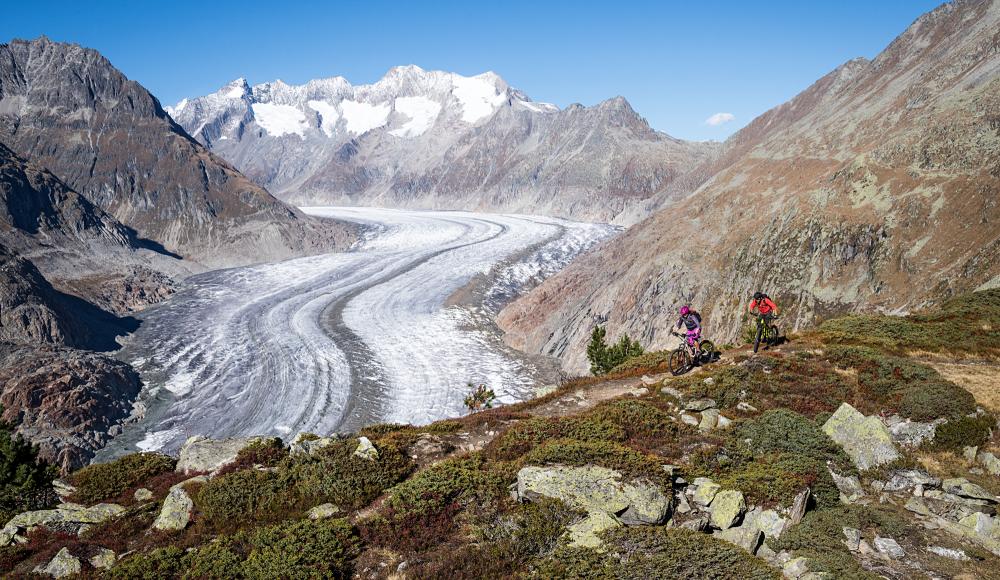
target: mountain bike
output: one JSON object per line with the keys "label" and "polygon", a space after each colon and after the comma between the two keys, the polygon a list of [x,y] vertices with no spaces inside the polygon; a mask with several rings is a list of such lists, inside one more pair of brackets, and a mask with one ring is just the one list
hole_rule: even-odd
{"label": "mountain bike", "polygon": [[695,363],[710,362],[713,360],[715,353],[714,343],[709,340],[700,340],[696,348],[688,342],[687,336],[672,331],[671,334],[682,339],[681,344],[677,349],[672,352],[668,360],[668,367],[672,375],[677,376],[686,372],[693,368]]}
{"label": "mountain bike", "polygon": [[774,316],[770,325],[766,324],[763,315],[756,313],[757,321],[757,326],[755,334],[754,347],[754,352],[757,352],[761,342],[766,342],[766,349],[777,345],[779,340],[779,334],[777,325],[773,322],[779,318]]}

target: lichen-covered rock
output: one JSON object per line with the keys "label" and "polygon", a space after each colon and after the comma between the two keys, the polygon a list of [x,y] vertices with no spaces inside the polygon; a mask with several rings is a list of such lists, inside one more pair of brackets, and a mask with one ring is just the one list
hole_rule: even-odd
{"label": "lichen-covered rock", "polygon": [[994,523],[992,518],[987,514],[976,512],[959,519],[959,524],[972,530],[978,535],[987,536],[991,533]]}
{"label": "lichen-covered rock", "polygon": [[877,537],[874,540],[875,547],[878,551],[892,559],[899,559],[903,557],[905,553],[901,546],[893,539]]}
{"label": "lichen-covered rock", "polygon": [[938,546],[931,546],[926,549],[931,552],[943,557],[959,561],[968,561],[970,558],[961,550],[950,549]]}
{"label": "lichen-covered rock", "polygon": [[985,452],[978,455],[978,462],[982,464],[992,475],[1000,475],[1000,460],[991,453]]}
{"label": "lichen-covered rock", "polygon": [[866,417],[847,403],[843,403],[834,414],[824,423],[822,430],[834,440],[841,445],[860,470],[867,470],[878,465],[896,460],[899,456],[885,425],[877,417]]}
{"label": "lichen-covered rock", "polygon": [[751,519],[749,516],[745,519],[744,525],[752,524],[762,531],[765,536],[769,538],[778,538],[781,534],[787,521],[787,519],[780,516],[778,512],[772,509],[762,511]]}
{"label": "lichen-covered rock", "polygon": [[717,493],[721,490],[721,486],[705,478],[699,478],[694,481],[698,487],[692,498],[693,503],[703,508],[709,506],[714,499]]}
{"label": "lichen-covered rock", "polygon": [[325,503],[310,509],[307,513],[308,518],[313,520],[322,519],[327,519],[337,514],[341,511],[338,507],[331,503]]}
{"label": "lichen-covered rock", "polygon": [[587,518],[568,527],[570,541],[572,546],[583,547],[598,548],[603,544],[599,538],[596,533],[609,529],[622,526],[622,522],[612,514],[600,511],[596,511],[589,514]]}
{"label": "lichen-covered rock", "polygon": [[718,409],[708,409],[703,411],[701,417],[701,421],[699,425],[699,430],[704,431],[708,431],[716,428],[720,417],[720,413]]}
{"label": "lichen-covered rock", "polygon": [[935,515],[921,499],[914,497],[907,501],[904,507],[905,509],[926,517],[932,517]]}
{"label": "lichen-covered rock", "polygon": [[187,474],[193,472],[213,472],[234,461],[240,451],[254,442],[264,440],[264,437],[256,436],[237,438],[229,438],[222,440],[214,440],[199,436],[195,436],[188,439],[182,447],[179,453],[180,458],[176,466],[176,472]]}
{"label": "lichen-covered rock", "polygon": [[916,447],[925,441],[934,440],[936,426],[942,422],[941,420],[926,423],[907,420],[893,424],[888,428],[890,437],[893,443],[902,446]]}
{"label": "lichen-covered rock", "polygon": [[691,401],[684,404],[684,409],[686,410],[699,412],[716,407],[717,405],[716,401],[709,399],[700,399]]}
{"label": "lichen-covered rock", "polygon": [[963,457],[970,463],[974,462],[978,451],[978,446],[967,446],[963,448]]}
{"label": "lichen-covered rock", "polygon": [[518,497],[536,502],[543,497],[559,499],[574,507],[584,509],[589,513],[602,512],[612,514],[622,514],[622,521],[630,525],[660,525],[668,519],[670,512],[670,498],[656,486],[644,481],[623,482],[621,473],[607,468],[595,466],[575,467],[540,467],[528,466],[518,472]]}
{"label": "lichen-covered rock", "polygon": [[843,532],[846,538],[844,543],[850,551],[855,552],[859,551],[860,547],[860,542],[862,538],[861,531],[854,528],[844,527]]}
{"label": "lichen-covered rock", "polygon": [[191,515],[193,508],[193,502],[180,483],[172,487],[164,502],[160,512],[152,527],[159,530],[180,530],[184,529],[190,520]]}
{"label": "lichen-covered rock", "polygon": [[720,538],[740,547],[751,554],[755,554],[760,546],[763,538],[763,532],[755,526],[751,525],[742,525],[744,526],[734,527],[713,534],[713,536]]}
{"label": "lichen-covered rock", "polygon": [[971,482],[964,478],[954,478],[950,479],[945,479],[942,483],[942,488],[945,492],[962,497],[986,501],[992,503],[998,503],[997,497],[991,494],[981,487]]}
{"label": "lichen-covered rock", "polygon": [[536,398],[540,398],[556,391],[558,386],[554,384],[548,385],[540,386],[536,388]]}
{"label": "lichen-covered rock", "polygon": [[811,495],[811,489],[807,488],[796,496],[790,509],[788,515],[783,531],[787,531],[792,526],[796,525],[802,521],[807,509]]}
{"label": "lichen-covered rock", "polygon": [[89,508],[75,504],[61,504],[59,508],[52,510],[42,510],[22,513],[10,520],[7,525],[22,528],[28,528],[53,523],[96,524],[126,512],[124,508],[115,504],[99,504]]}
{"label": "lichen-covered rock", "polygon": [[798,557],[800,558],[795,558],[788,561],[784,564],[782,572],[785,577],[791,579],[797,579],[808,572],[807,562],[806,558]]}
{"label": "lichen-covered rock", "polygon": [[289,447],[289,455],[311,454],[323,448],[328,446],[337,441],[337,437],[326,437],[318,438],[314,435],[306,433],[297,435]]}
{"label": "lichen-covered rock", "polygon": [[16,525],[7,524],[0,532],[0,547],[7,546],[11,544],[15,535],[16,535],[19,529]]}
{"label": "lichen-covered rock", "polygon": [[359,438],[359,447],[355,450],[354,455],[367,459],[372,460],[378,459],[378,451],[367,437],[363,436]]}
{"label": "lichen-covered rock", "polygon": [[98,549],[98,554],[89,559],[89,563],[96,569],[109,569],[116,563],[116,556],[114,551],[102,547]]}
{"label": "lichen-covered rock", "polygon": [[65,481],[61,479],[55,479],[52,484],[55,491],[58,496],[62,497],[70,495],[76,492],[77,488],[69,484]]}
{"label": "lichen-covered rock", "polygon": [[692,415],[683,412],[680,416],[681,422],[687,424],[694,426],[699,426],[699,420]]}
{"label": "lichen-covered rock", "polygon": [[37,573],[49,574],[55,578],[62,578],[80,572],[82,568],[80,560],[72,555],[67,548],[63,547],[56,555],[45,567],[36,567],[34,571]]}
{"label": "lichen-covered rock", "polygon": [[151,490],[144,488],[138,488],[134,494],[134,500],[141,502],[152,500],[154,496]]}
{"label": "lichen-covered rock", "polygon": [[842,476],[828,469],[839,491],[847,496],[864,495],[864,490],[858,476]]}
{"label": "lichen-covered rock", "polygon": [[731,527],[745,512],[747,507],[744,496],[740,491],[734,490],[725,490],[717,493],[712,502],[710,508],[712,525],[724,531]]}

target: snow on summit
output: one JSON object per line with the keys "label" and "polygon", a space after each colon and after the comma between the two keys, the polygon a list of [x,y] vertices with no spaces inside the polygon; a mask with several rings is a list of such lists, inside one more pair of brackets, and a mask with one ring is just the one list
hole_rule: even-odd
{"label": "snow on summit", "polygon": [[453,81],[454,88],[452,92],[459,100],[463,108],[462,120],[473,123],[491,114],[496,107],[506,99],[506,93],[497,94],[497,88],[487,80],[480,76],[468,78],[454,74]]}
{"label": "snow on summit", "polygon": [[301,137],[305,137],[305,131],[308,127],[305,116],[302,111],[292,106],[263,103],[256,103],[252,107],[256,121],[269,135],[276,136],[287,134],[296,134]]}

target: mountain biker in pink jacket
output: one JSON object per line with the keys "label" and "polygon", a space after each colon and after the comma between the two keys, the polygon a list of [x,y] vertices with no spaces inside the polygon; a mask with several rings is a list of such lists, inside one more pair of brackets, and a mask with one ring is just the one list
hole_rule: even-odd
{"label": "mountain biker in pink jacket", "polygon": [[686,326],[687,332],[687,341],[693,346],[697,344],[697,341],[700,337],[702,328],[699,319],[689,307],[685,306],[681,308],[680,314],[681,316],[676,326],[676,330],[680,330],[682,325]]}

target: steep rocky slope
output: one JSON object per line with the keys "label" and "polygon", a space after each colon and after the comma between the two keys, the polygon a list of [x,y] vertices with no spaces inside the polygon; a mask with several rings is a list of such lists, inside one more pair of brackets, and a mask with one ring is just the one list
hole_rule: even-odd
{"label": "steep rocky slope", "polygon": [[608,221],[670,183],[716,144],[685,142],[652,130],[621,96],[589,108],[574,104],[562,111],[550,104],[534,102],[491,72],[468,78],[439,71],[424,71],[412,65],[393,69],[375,85],[352,86],[341,77],[311,81],[303,86],[291,86],[279,81],[251,87],[242,78],[227,85],[216,94],[183,101],[167,111],[195,138],[281,198],[300,205],[351,205],[537,213],[591,221]]}
{"label": "steep rocky slope", "polygon": [[280,202],[189,137],[162,109],[158,101],[138,83],[129,80],[96,51],[42,37],[31,41],[17,39],[0,46],[0,141],[25,159],[48,169],[72,190],[79,193],[142,237],[153,241],[171,252],[213,268],[288,258],[345,248],[353,238],[353,227],[313,219]]}
{"label": "steep rocky slope", "polygon": [[720,344],[734,339],[745,323],[744,312],[753,290],[762,289],[776,299],[784,311],[782,326],[804,330],[837,313],[912,310],[994,282],[1000,273],[997,200],[1000,174],[1000,1],[970,0],[945,4],[920,18],[870,63],[860,58],[848,62],[783,106],[777,107],[734,135],[711,157],[648,203],[657,212],[620,236],[597,247],[500,314],[498,322],[507,332],[506,341],[518,349],[564,357],[567,370],[586,372],[585,345],[594,324],[608,324],[610,337],[626,331],[647,346],[663,348],[680,305],[691,303],[705,314],[708,334]]}

